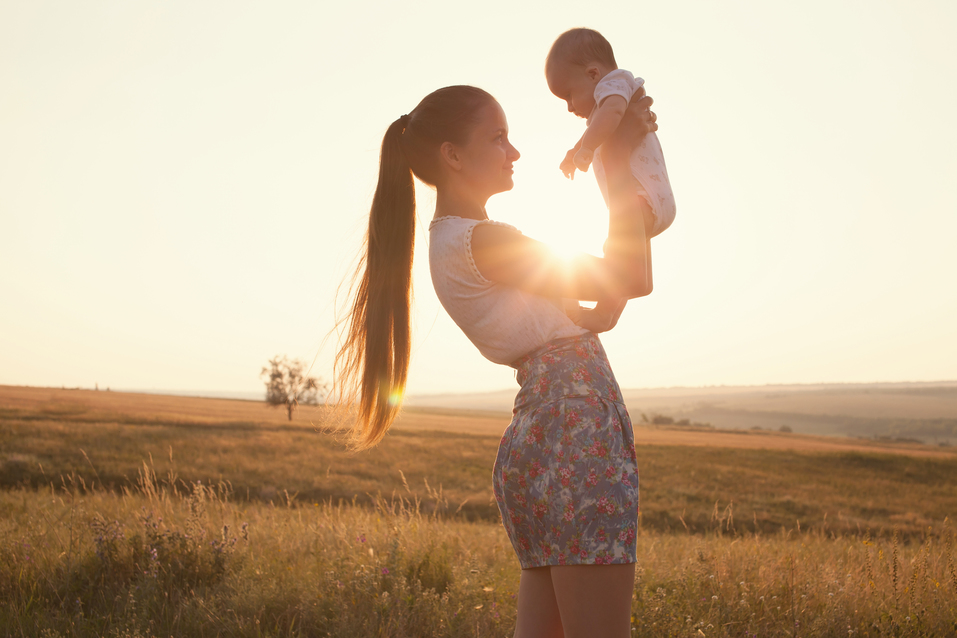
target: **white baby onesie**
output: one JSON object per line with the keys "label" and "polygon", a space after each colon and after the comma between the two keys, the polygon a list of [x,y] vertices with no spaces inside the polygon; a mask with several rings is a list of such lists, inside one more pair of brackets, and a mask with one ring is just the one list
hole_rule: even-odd
{"label": "white baby onesie", "polygon": [[[653,132],[646,135],[641,144],[632,153],[630,160],[631,172],[644,190],[656,220],[651,235],[655,236],[669,227],[674,220],[676,207],[661,147],[656,134]],[[629,71],[618,69],[609,73],[599,81],[595,88],[594,94],[596,109],[605,98],[614,95],[621,95],[628,103],[632,96],[644,83],[643,79],[634,77]],[[601,191],[607,206],[608,198],[606,177],[598,151],[593,161],[594,171]]]}

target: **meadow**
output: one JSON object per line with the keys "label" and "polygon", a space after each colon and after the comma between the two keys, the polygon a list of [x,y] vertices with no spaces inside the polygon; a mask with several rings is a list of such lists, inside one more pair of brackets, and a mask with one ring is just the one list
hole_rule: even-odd
{"label": "meadow", "polygon": [[[490,495],[490,471],[499,436],[488,433],[508,422],[498,413],[409,410],[380,447],[357,456],[346,451],[321,408],[303,408],[293,421],[259,403],[99,392],[0,387],[0,600],[0,636],[511,636],[519,571]],[[948,636],[957,631],[957,541],[949,518],[957,509],[957,455],[931,446],[903,445],[872,449],[847,440],[828,445],[808,437],[742,433],[724,437],[722,447],[677,444],[667,431],[647,431],[644,438],[672,444],[639,444],[643,505],[633,617],[635,636]]]}

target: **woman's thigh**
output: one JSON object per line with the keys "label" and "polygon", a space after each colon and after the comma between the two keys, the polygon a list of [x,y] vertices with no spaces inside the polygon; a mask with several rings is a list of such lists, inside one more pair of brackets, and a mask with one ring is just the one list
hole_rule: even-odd
{"label": "woman's thigh", "polygon": [[557,605],[550,572],[553,567],[543,567],[522,569],[517,604],[517,619],[514,638],[563,638],[561,616]]}
{"label": "woman's thigh", "polygon": [[565,638],[626,638],[631,636],[630,623],[635,571],[635,563],[608,565],[583,565],[551,566],[550,571],[552,587],[561,618],[561,622]]}

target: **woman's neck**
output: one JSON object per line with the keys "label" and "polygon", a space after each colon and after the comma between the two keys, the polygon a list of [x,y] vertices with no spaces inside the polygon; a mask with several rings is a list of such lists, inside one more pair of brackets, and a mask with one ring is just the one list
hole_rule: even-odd
{"label": "woman's neck", "polygon": [[486,201],[480,201],[454,189],[444,188],[438,188],[436,194],[436,205],[434,218],[449,216],[454,216],[463,218],[483,220],[488,218],[485,208]]}

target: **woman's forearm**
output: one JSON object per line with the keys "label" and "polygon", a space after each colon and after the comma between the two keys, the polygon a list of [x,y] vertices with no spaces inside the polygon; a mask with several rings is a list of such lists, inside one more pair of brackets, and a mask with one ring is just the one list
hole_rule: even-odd
{"label": "woman's forearm", "polygon": [[610,261],[613,275],[619,279],[622,289],[628,291],[628,298],[640,297],[651,293],[652,288],[650,244],[645,231],[644,219],[649,207],[647,200],[639,194],[629,166],[629,147],[607,144],[603,149],[603,161],[605,169],[609,202],[609,225],[608,240],[605,245],[605,258]]}

